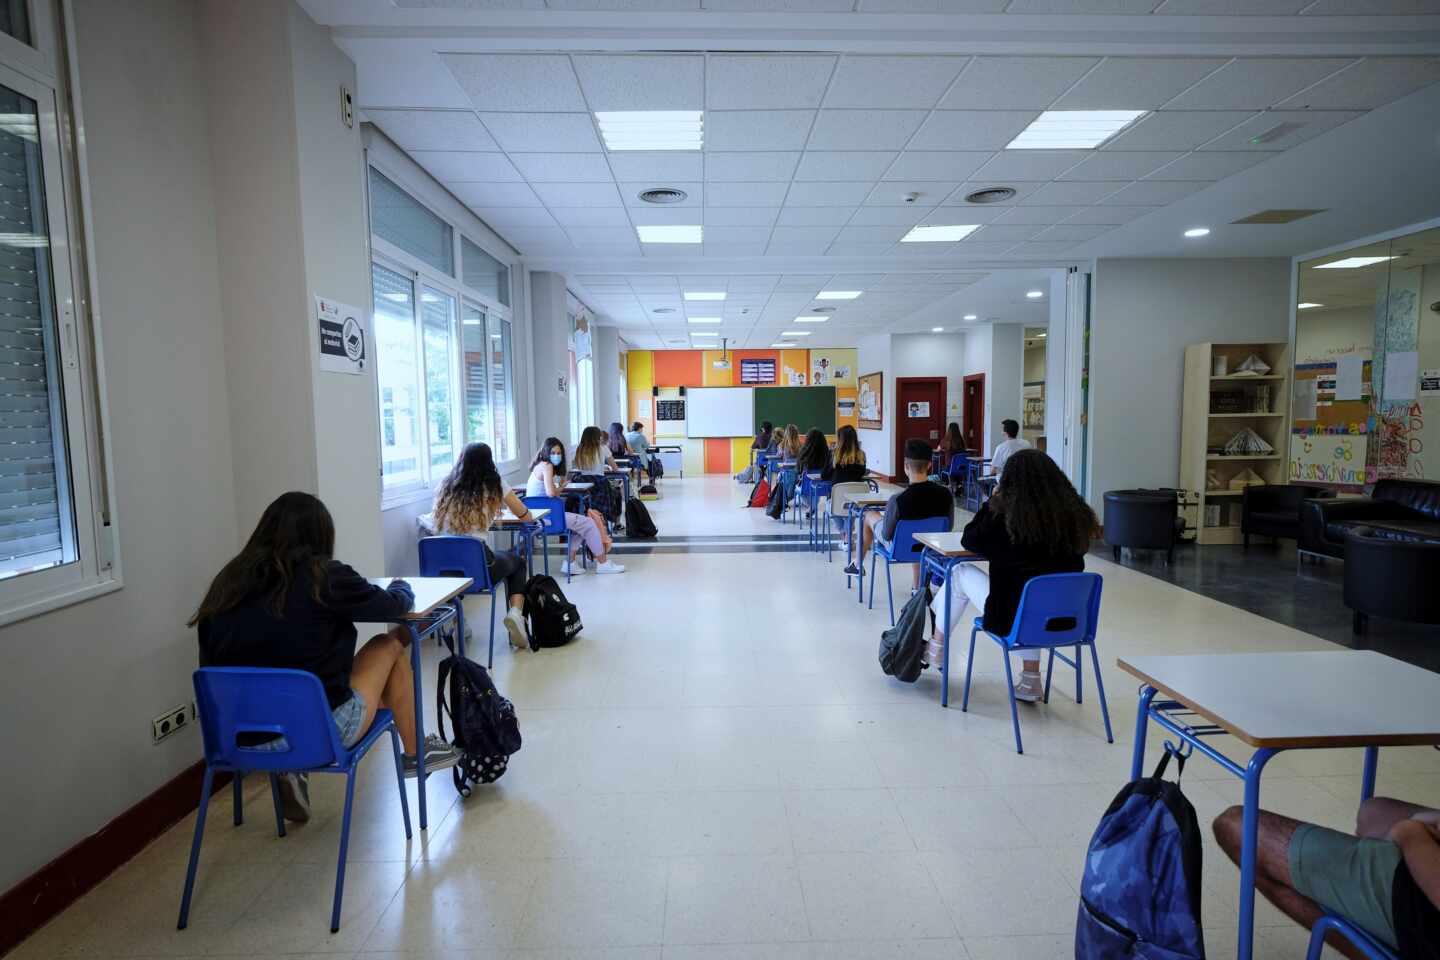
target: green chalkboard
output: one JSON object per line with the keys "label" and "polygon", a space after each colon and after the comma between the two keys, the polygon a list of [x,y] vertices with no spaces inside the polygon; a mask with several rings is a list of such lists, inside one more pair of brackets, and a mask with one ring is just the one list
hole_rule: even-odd
{"label": "green chalkboard", "polygon": [[836,432],[836,389],[832,386],[811,386],[807,387],[756,387],[754,403],[756,432],[762,421],[769,420],[778,428],[793,422],[802,434],[812,428],[817,428],[827,435]]}

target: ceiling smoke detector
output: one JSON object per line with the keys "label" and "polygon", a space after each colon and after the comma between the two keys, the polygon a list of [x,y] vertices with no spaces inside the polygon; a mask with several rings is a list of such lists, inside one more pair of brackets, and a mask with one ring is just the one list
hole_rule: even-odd
{"label": "ceiling smoke detector", "polygon": [[1013,187],[987,187],[969,194],[964,198],[968,203],[985,204],[1002,202],[1014,198],[1017,192]]}
{"label": "ceiling smoke detector", "polygon": [[643,202],[654,204],[672,204],[682,202],[688,198],[688,193],[681,189],[670,187],[658,187],[639,192],[638,197]]}

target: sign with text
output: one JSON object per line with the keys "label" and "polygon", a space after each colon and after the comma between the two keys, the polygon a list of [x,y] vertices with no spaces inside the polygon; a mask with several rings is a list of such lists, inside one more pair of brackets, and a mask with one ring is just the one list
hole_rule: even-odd
{"label": "sign with text", "polygon": [[1294,481],[1354,486],[1366,483],[1367,435],[1363,434],[1296,433],[1292,438],[1290,466],[1290,480]]}
{"label": "sign with text", "polygon": [[776,380],[776,361],[772,359],[741,359],[741,384],[774,384]]}
{"label": "sign with text", "polygon": [[367,359],[367,341],[364,313],[357,308],[317,295],[315,300],[320,352],[320,370],[327,372],[360,375],[365,374]]}

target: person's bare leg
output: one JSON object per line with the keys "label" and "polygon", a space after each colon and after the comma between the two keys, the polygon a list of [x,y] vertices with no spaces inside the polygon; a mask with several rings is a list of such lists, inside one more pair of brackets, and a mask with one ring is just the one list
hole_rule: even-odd
{"label": "person's bare leg", "polygon": [[[1261,809],[1257,834],[1256,889],[1277,908],[1308,930],[1325,914],[1322,907],[1293,888],[1289,868],[1289,848],[1296,829],[1302,822]],[[1238,806],[1232,806],[1217,817],[1212,827],[1217,842],[1234,863],[1239,864],[1241,853],[1243,810]],[[1343,938],[1331,934],[1326,943],[1353,960],[1365,960],[1364,956]]]}
{"label": "person's bare leg", "polygon": [[378,708],[383,705],[394,713],[396,727],[406,753],[413,756],[417,746],[414,716],[413,681],[409,659],[409,630],[402,626],[395,626],[390,632],[372,637],[357,653],[351,667],[350,686],[363,697],[366,706],[360,729],[368,730]]}
{"label": "person's bare leg", "polygon": [[1430,808],[1400,800],[1382,797],[1374,797],[1363,802],[1357,813],[1356,836],[1375,839],[1387,839],[1391,828],[1397,822],[1411,818],[1414,814],[1429,811]]}

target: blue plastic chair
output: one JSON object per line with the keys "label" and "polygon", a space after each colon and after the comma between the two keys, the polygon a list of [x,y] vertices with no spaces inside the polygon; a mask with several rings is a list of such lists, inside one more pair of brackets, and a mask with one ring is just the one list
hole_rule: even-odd
{"label": "blue plastic chair", "polygon": [[[269,776],[278,836],[286,837],[277,773],[294,772],[343,774],[347,779],[330,929],[333,934],[339,929],[356,772],[361,759],[384,733],[390,733],[407,840],[412,837],[400,742],[391,711],[379,708],[370,728],[352,748],[344,748],[321,682],[314,674],[302,670],[225,667],[214,667],[195,670],[193,680],[206,764],[177,928],[186,928],[215,773],[230,772],[234,775],[233,797],[235,825],[243,823],[241,784],[244,773],[265,771]],[[285,737],[286,749],[266,750],[236,744],[242,734],[273,734]]]}
{"label": "blue plastic chair", "polygon": [[[565,518],[565,504],[563,499],[539,496],[531,497],[522,497],[522,502],[530,509],[549,509],[550,513],[542,519],[537,533],[540,538],[544,573],[549,576],[548,555],[548,536],[555,536],[564,547],[568,559],[570,549],[571,537]],[[567,566],[566,583],[570,583],[572,577]],[[583,564],[586,551],[582,549],[579,553]]]}
{"label": "blue plastic chair", "polygon": [[832,482],[819,479],[819,474],[806,473],[802,476],[799,494],[796,498],[797,513],[802,499],[810,512],[807,520],[808,528],[808,541],[811,550],[818,552],[820,548],[819,541],[821,530],[818,521],[818,508],[820,500],[829,496]]}
{"label": "blue plastic chair", "polygon": [[1371,960],[1400,960],[1399,954],[1377,941],[1366,932],[1348,921],[1328,913],[1314,924],[1307,952],[1307,960],[1320,960],[1325,943],[1326,934],[1332,932],[1336,933],[1345,938]]}
{"label": "blue plastic chair", "polygon": [[919,564],[924,548],[914,540],[914,534],[950,531],[953,519],[947,516],[913,520],[902,520],[897,523],[892,541],[887,544],[877,536],[872,544],[870,563],[870,592],[868,608],[873,609],[875,586],[875,567],[877,558],[884,558],[891,625],[895,625],[895,613],[893,599],[893,586],[890,568],[896,564]]}
{"label": "blue plastic chair", "polygon": [[[426,577],[469,577],[474,581],[465,594],[478,595],[489,594],[491,601],[487,667],[493,667],[495,627],[495,607],[498,590],[491,580],[484,545],[476,537],[447,535],[422,538],[418,545],[420,575]],[[463,651],[464,633],[463,594],[453,601],[457,612],[457,631]]]}
{"label": "blue plastic chair", "polygon": [[[1017,753],[1024,754],[1009,653],[1031,650],[1049,652],[1043,700],[1048,703],[1055,658],[1073,667],[1076,675],[1076,704],[1083,703],[1081,647],[1089,646],[1108,743],[1114,742],[1095,641],[1103,580],[1097,573],[1081,572],[1038,576],[1026,582],[1009,636],[1000,637],[983,629],[983,616],[975,619],[970,641],[961,711],[967,711],[977,633],[983,632],[1001,646]],[[1075,647],[1074,660],[1058,652],[1058,647]]]}

